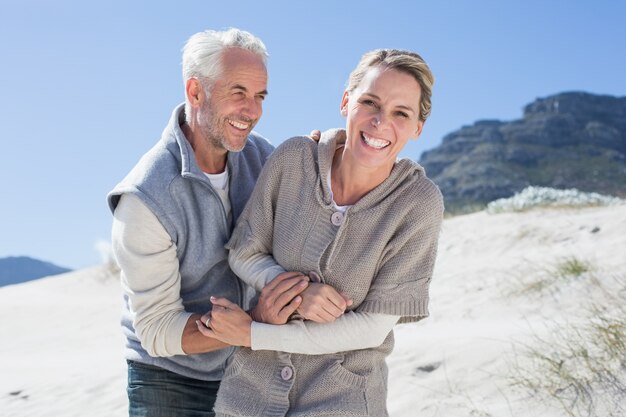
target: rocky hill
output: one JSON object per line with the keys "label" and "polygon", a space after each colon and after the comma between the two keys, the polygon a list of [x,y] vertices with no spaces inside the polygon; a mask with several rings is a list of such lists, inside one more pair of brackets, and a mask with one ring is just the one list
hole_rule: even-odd
{"label": "rocky hill", "polygon": [[441,146],[423,153],[420,162],[426,169],[428,176],[438,184],[446,200],[446,207],[453,211],[462,207],[483,205],[498,198],[508,197],[530,185],[567,189],[571,188],[622,197],[626,197],[626,97],[617,97],[579,92],[567,92],[540,99],[524,107],[523,119],[506,122],[495,120],[482,120],[444,136]]}
{"label": "rocky hill", "polygon": [[25,282],[43,277],[69,272],[71,270],[50,263],[24,256],[14,257],[0,258],[0,287],[6,285],[15,284]]}

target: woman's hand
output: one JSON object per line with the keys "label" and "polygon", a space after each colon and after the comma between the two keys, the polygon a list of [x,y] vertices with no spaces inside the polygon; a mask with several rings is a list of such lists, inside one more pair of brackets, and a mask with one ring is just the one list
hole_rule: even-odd
{"label": "woman's hand", "polygon": [[332,322],[343,314],[348,306],[352,305],[352,300],[343,294],[338,292],[333,287],[326,284],[318,283],[310,283],[306,289],[301,293],[302,301],[297,311],[302,316],[306,319],[321,323],[327,323]]}
{"label": "woman's hand", "polygon": [[243,310],[239,306],[224,298],[211,297],[211,301],[213,305],[213,310],[202,316],[200,320],[196,322],[198,329],[203,335],[216,339],[233,346],[240,346],[251,347],[251,328],[252,318]]}

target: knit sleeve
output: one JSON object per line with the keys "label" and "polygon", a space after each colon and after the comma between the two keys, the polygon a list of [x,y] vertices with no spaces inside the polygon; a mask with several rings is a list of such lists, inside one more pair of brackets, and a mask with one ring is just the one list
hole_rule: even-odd
{"label": "knit sleeve", "polygon": [[416,209],[410,211],[401,224],[388,245],[389,250],[383,257],[377,273],[365,299],[356,311],[387,314],[401,316],[400,323],[417,321],[428,316],[429,288],[434,268],[437,250],[439,234],[443,216],[443,201],[439,190],[433,185],[428,192],[422,193],[419,203],[415,204]]}
{"label": "knit sleeve", "polygon": [[293,320],[283,325],[276,325],[253,322],[251,329],[251,350],[267,350],[314,355],[326,354],[377,347],[381,345],[398,320],[397,316],[370,313],[352,312],[347,312],[331,323],[318,323],[307,320]]}
{"label": "knit sleeve", "polygon": [[263,253],[250,253],[249,256],[236,256],[234,252],[229,253],[229,264],[233,272],[247,284],[259,292],[278,275],[286,271],[274,259],[271,255]]}
{"label": "knit sleeve", "polygon": [[[259,290],[267,283],[267,270],[271,271],[274,278],[283,269],[272,257],[274,220],[275,207],[282,178],[282,170],[285,165],[284,161],[288,158],[294,157],[293,153],[294,146],[284,143],[272,154],[263,168],[252,193],[225,248],[229,250],[229,262],[243,281]],[[255,260],[262,260],[262,262],[251,262]]]}

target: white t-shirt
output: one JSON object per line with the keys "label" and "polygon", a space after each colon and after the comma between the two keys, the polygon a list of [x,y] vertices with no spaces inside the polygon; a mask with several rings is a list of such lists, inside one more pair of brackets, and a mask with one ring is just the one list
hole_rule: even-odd
{"label": "white t-shirt", "polygon": [[218,174],[213,174],[205,173],[210,182],[220,198],[226,214],[227,219],[230,221],[231,219],[231,206],[229,198],[229,178],[228,165],[223,172]]}

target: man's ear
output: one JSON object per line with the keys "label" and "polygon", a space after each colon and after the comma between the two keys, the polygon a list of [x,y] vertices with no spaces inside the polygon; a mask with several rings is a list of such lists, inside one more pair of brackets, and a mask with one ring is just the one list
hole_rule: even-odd
{"label": "man's ear", "polygon": [[191,78],[186,81],[186,94],[188,102],[190,103],[192,107],[199,107],[201,103],[204,98],[204,92],[203,87],[200,81],[196,78]]}
{"label": "man's ear", "polygon": [[346,89],[343,94],[341,101],[340,110],[341,115],[345,117],[346,117],[348,112],[349,94],[347,90]]}

